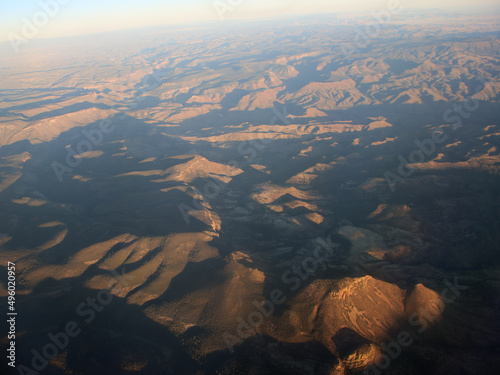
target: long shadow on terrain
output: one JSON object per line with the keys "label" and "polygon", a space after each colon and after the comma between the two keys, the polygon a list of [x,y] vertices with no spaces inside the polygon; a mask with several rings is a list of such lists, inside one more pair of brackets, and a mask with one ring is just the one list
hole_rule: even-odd
{"label": "long shadow on terrain", "polygon": [[[188,226],[178,207],[181,202],[192,207],[194,199],[185,192],[183,184],[176,181],[159,182],[169,175],[160,175],[156,172],[186,162],[190,157],[173,159],[169,157],[186,153],[192,146],[181,141],[159,134],[145,135],[152,127],[141,122],[128,119],[121,122],[115,119],[116,129],[113,133],[104,136],[103,142],[94,148],[101,153],[94,157],[81,159],[82,163],[63,174],[63,180],[59,182],[53,168],[53,161],[65,165],[68,152],[64,147],[69,144],[76,151],[79,143],[86,140],[79,128],[64,133],[54,141],[43,144],[32,145],[28,142],[21,142],[0,148],[0,153],[7,155],[25,151],[30,152],[32,158],[22,167],[24,176],[0,195],[3,202],[1,223],[14,238],[3,248],[34,247],[31,241],[44,239],[55,228],[39,228],[42,224],[52,221],[62,221],[69,231],[63,241],[44,251],[44,258],[62,261],[81,249],[97,242],[103,242],[125,232],[139,236],[161,236],[181,232],[200,232],[208,228],[205,224],[191,216]],[[14,203],[11,199],[24,196],[38,196],[49,203],[31,206]],[[95,129],[96,125],[92,124],[85,129]],[[155,160],[149,162],[142,162],[151,157]]]}
{"label": "long shadow on terrain", "polygon": [[[35,288],[30,295],[18,296],[17,309],[22,312],[23,318],[18,321],[17,332],[27,332],[16,339],[17,363],[33,368],[31,364],[33,357],[32,348],[41,354],[45,345],[52,343],[48,333],[56,334],[65,330],[67,322],[73,322],[78,326],[73,330],[80,333],[75,337],[70,338],[65,352],[49,363],[43,371],[52,374],[64,374],[74,371],[84,374],[107,374],[111,372],[123,374],[133,373],[140,374],[193,374],[200,368],[183,347],[181,342],[165,327],[150,320],[138,306],[128,304],[124,299],[107,294],[103,291],[89,289],[82,286],[85,280],[66,280],[56,281],[49,278]],[[59,284],[62,288],[71,285],[71,290],[58,296],[39,295],[49,288],[58,288]]]}
{"label": "long shadow on terrain", "polygon": [[256,373],[261,374],[277,374],[281,375],[310,373],[311,374],[325,375],[330,374],[340,361],[320,343],[315,341],[304,343],[292,343],[282,342],[266,335],[259,335],[247,339],[241,344],[235,345],[233,355],[227,350],[215,352],[205,357],[207,373],[227,373],[250,374]]}

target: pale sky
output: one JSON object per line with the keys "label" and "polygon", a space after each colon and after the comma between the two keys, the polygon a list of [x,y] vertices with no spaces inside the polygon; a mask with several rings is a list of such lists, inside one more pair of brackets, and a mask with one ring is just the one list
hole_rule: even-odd
{"label": "pale sky", "polygon": [[7,41],[13,33],[24,38],[31,30],[25,25],[27,21],[35,24],[36,30],[31,38],[41,38],[76,35],[155,25],[169,25],[205,21],[222,22],[226,19],[239,19],[260,18],[300,14],[368,11],[386,9],[392,2],[399,3],[405,9],[440,8],[453,10],[464,6],[499,5],[500,0],[477,0],[473,1],[457,0],[22,0],[0,0],[0,41]]}

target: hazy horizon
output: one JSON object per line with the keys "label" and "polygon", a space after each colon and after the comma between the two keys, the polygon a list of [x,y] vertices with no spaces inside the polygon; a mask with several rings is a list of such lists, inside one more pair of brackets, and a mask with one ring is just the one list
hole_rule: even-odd
{"label": "hazy horizon", "polygon": [[[427,0],[417,2],[413,0],[380,0],[370,2],[366,0],[338,1],[313,0],[306,3],[295,0],[279,0],[271,3],[259,0],[246,1],[208,0],[173,1],[162,4],[157,0],[149,0],[140,2],[133,0],[100,2],[95,0],[79,3],[69,0],[39,0],[20,3],[3,3],[1,7],[2,21],[0,25],[0,43],[8,42],[17,37],[30,39],[53,38],[68,36],[77,36],[155,26],[203,25],[231,20],[254,20],[304,15],[353,13],[364,12],[368,15],[372,12],[386,10],[392,6],[404,10],[447,10],[454,11],[466,8],[481,11],[493,7],[498,8],[499,4],[492,0],[481,0],[472,5],[469,1]],[[33,36],[23,35],[26,20],[39,26]],[[46,20],[39,13],[48,15]]]}

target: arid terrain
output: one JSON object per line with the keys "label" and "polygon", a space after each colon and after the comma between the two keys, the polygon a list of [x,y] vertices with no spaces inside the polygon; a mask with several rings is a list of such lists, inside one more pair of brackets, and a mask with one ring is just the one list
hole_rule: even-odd
{"label": "arid terrain", "polygon": [[[366,33],[367,16],[296,17],[284,20],[232,23],[216,28],[156,28],[83,37],[33,40],[20,55],[0,54],[0,304],[7,307],[7,262],[15,262],[17,282],[17,372],[22,365],[43,374],[497,374],[500,364],[500,24],[494,15],[404,13]],[[56,355],[34,369],[34,351],[41,354],[55,332],[64,332],[67,322],[75,322],[80,332],[59,348]],[[9,344],[2,327],[0,346],[4,354]],[[3,373],[12,370],[1,359]],[[362,44],[356,34],[366,32]]]}

